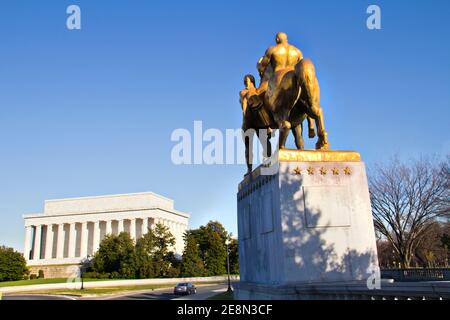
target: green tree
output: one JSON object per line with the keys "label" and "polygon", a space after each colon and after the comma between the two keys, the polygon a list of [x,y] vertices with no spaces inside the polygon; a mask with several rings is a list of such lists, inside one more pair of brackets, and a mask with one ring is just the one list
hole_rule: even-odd
{"label": "green tree", "polygon": [[210,221],[206,226],[202,226],[198,229],[190,231],[196,238],[197,242],[199,243],[200,253],[206,269],[206,275],[211,276],[226,274],[226,247],[225,242],[228,236],[227,232],[221,223],[217,221]]}
{"label": "green tree", "polygon": [[216,221],[209,221],[205,227],[204,228],[213,232],[217,233],[225,244],[226,239],[230,236],[229,235],[225,228],[220,222]]}
{"label": "green tree", "polygon": [[169,228],[161,224],[156,224],[154,229],[150,229],[144,236],[137,241],[136,248],[136,261],[138,272],[138,276],[142,278],[163,277],[176,274],[176,270],[173,269],[173,252],[168,250],[175,244],[175,239],[169,230]]}
{"label": "green tree", "polygon": [[107,273],[112,275],[112,277],[127,278],[135,278],[137,269],[136,262],[136,257],[134,243],[129,234],[125,232],[123,232],[118,235],[108,235],[103,239],[97,252],[94,257],[94,261],[92,267],[93,271],[102,274]]}
{"label": "green tree", "polygon": [[230,239],[229,250],[230,270],[231,275],[232,274],[239,274],[239,263],[238,244],[238,240],[233,238]]}
{"label": "green tree", "polygon": [[226,247],[224,242],[218,233],[213,232],[209,231],[207,234],[207,240],[206,240],[209,245],[209,247],[205,254],[205,264],[207,271],[207,275],[211,276],[220,275],[226,274]]}
{"label": "green tree", "polygon": [[12,248],[9,248],[4,246],[0,246],[0,281],[10,281],[21,280],[30,273],[26,265],[26,261],[22,254],[16,251]]}
{"label": "green tree", "polygon": [[167,277],[172,278],[179,277],[181,272],[181,258],[180,256],[175,254],[175,253],[171,251],[167,254],[166,258],[169,262],[170,263],[170,267],[168,272]]}
{"label": "green tree", "polygon": [[184,248],[182,261],[181,266],[181,275],[184,277],[194,277],[203,276],[205,272],[204,262],[203,261],[200,254],[199,245],[197,241],[195,236],[190,232],[186,232],[184,235],[185,248]]}

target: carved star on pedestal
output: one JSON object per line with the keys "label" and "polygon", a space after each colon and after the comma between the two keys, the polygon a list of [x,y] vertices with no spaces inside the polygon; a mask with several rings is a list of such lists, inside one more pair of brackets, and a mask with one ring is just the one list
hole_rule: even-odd
{"label": "carved star on pedestal", "polygon": [[323,167],[320,169],[320,174],[322,175],[326,175],[327,173],[327,169]]}
{"label": "carved star on pedestal", "polygon": [[315,171],[313,167],[309,167],[307,170],[309,175],[313,175]]}
{"label": "carved star on pedestal", "polygon": [[351,173],[352,173],[350,168],[348,167],[347,166],[344,170],[345,175],[351,175]]}
{"label": "carved star on pedestal", "polygon": [[301,169],[298,167],[296,167],[293,171],[294,174],[297,175],[301,175]]}
{"label": "carved star on pedestal", "polygon": [[339,175],[339,169],[335,168],[333,168],[332,171],[333,175]]}

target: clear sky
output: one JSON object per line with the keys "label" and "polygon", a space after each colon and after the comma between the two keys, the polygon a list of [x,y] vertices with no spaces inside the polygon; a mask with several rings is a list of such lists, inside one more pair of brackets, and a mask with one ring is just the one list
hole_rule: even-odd
{"label": "clear sky", "polygon": [[[149,191],[175,199],[176,208],[191,213],[191,228],[215,218],[224,223],[227,229],[236,234],[236,190],[245,170],[244,165],[212,166],[174,166],[169,155],[174,144],[170,139],[172,131],[178,128],[193,129],[193,120],[202,120],[204,128],[240,128],[241,114],[238,96],[244,73],[256,73],[255,64],[266,48],[273,44],[276,31],[286,31],[291,43],[299,47],[315,63],[322,92],[322,101],[332,149],[357,150],[369,166],[397,154],[403,158],[431,153],[444,154],[450,151],[449,121],[450,117],[450,1],[311,0],[279,1],[100,1],[52,0],[46,1],[2,0],[0,4],[0,243],[22,250],[24,234],[22,214],[42,211],[44,199]],[[70,31],[66,28],[66,9],[71,3],[81,7],[82,30]],[[382,30],[369,31],[366,26],[368,4],[379,4],[382,14]]]}

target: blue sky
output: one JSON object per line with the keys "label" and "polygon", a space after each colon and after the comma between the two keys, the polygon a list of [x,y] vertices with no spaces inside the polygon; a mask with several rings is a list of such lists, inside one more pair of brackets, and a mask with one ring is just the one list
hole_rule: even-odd
{"label": "blue sky", "polygon": [[[169,155],[174,144],[170,139],[172,131],[178,128],[192,129],[194,120],[202,120],[204,128],[240,128],[241,114],[238,97],[243,75],[255,71],[256,61],[273,42],[275,32],[282,31],[315,63],[322,92],[322,101],[332,149],[357,150],[369,166],[397,154],[404,159],[427,153],[446,154],[450,149],[449,121],[450,115],[450,48],[449,33],[450,1],[381,1],[345,0],[284,1],[282,6],[276,1],[67,1],[59,0],[43,1],[3,0],[0,7],[0,243],[23,250],[23,213],[42,212],[44,199],[148,191],[152,191],[173,198],[178,209],[191,212],[191,228],[215,218],[224,223],[227,229],[236,234],[236,188],[246,168],[242,165],[212,166],[174,166]],[[382,30],[372,32],[366,28],[366,9],[370,3],[380,5],[382,12]],[[80,5],[82,12],[82,29],[77,31],[66,30],[66,7],[71,4]]]}

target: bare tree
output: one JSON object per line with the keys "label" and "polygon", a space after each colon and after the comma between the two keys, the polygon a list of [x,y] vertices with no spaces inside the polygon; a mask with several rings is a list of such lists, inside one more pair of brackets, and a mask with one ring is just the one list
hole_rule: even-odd
{"label": "bare tree", "polygon": [[450,194],[449,190],[450,176],[450,156],[446,160],[441,162],[424,158],[405,163],[395,158],[386,164],[378,165],[375,171],[371,172],[369,184],[375,230],[391,243],[395,252],[399,257],[401,266],[405,268],[410,267],[412,257],[429,229],[435,221],[450,216]]}

